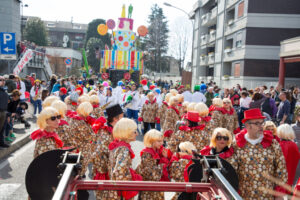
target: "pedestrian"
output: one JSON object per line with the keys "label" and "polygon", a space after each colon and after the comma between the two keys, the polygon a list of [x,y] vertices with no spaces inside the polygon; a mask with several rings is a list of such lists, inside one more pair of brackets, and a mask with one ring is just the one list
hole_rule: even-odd
{"label": "pedestrian", "polygon": [[34,86],[35,85],[36,75],[35,73],[31,73],[30,78],[29,76],[31,83],[31,85]]}
{"label": "pedestrian", "polygon": [[15,76],[12,74],[10,74],[9,77],[9,79],[5,81],[5,85],[7,88],[7,93],[10,93],[8,94],[12,93],[12,91],[16,89]]}
{"label": "pedestrian", "polygon": [[41,98],[42,92],[42,88],[40,84],[41,83],[38,79],[34,81],[34,84],[31,89],[30,93],[31,99],[32,97],[32,102],[34,106],[34,116],[37,112],[37,108],[39,114],[42,110],[42,103]]}
{"label": "pedestrian", "polygon": [[24,82],[22,81],[21,80],[19,76],[17,75],[15,75],[16,90],[17,88],[21,94],[20,99],[21,101],[25,101],[25,97],[26,87]]}
{"label": "pedestrian", "polygon": [[277,126],[273,123],[275,122],[269,121],[265,121],[263,129],[265,131],[270,131],[272,134],[275,140],[277,140],[277,142],[280,142],[280,138],[278,137],[277,130]]}
{"label": "pedestrian", "polygon": [[273,176],[279,179],[283,182],[287,182],[287,172],[283,154],[280,146],[270,133],[263,130],[265,116],[262,115],[260,109],[252,109],[245,111],[243,122],[246,128],[236,135],[236,144],[232,145],[235,151],[233,155],[234,161],[237,167],[237,171],[239,182],[239,191],[242,198],[247,200],[254,199],[274,199],[273,195],[261,190],[262,187],[272,189],[276,191],[282,191],[275,183],[265,178],[263,175],[268,174]]}
{"label": "pedestrian", "polygon": [[196,103],[201,102],[205,103],[206,102],[206,98],[203,94],[203,93],[200,92],[200,87],[199,85],[195,85],[194,90],[194,92],[192,96],[192,101],[190,101]]}
{"label": "pedestrian", "polygon": [[279,105],[277,114],[276,116],[278,125],[279,124],[290,123],[289,116],[291,107],[290,103],[287,99],[287,95],[286,92],[280,92],[279,97],[281,101]]}
{"label": "pedestrian", "polygon": [[4,126],[6,119],[6,112],[7,112],[9,96],[8,95],[4,89],[5,84],[5,80],[3,76],[0,76],[0,100],[1,98],[0,105],[0,147],[6,148],[10,147],[4,141],[5,127]]}
{"label": "pedestrian", "polygon": [[209,87],[206,93],[205,92],[206,104],[209,108],[212,104],[212,101],[214,97],[213,88],[214,87]]}
{"label": "pedestrian", "polygon": [[291,186],[293,185],[295,177],[296,171],[297,166],[300,158],[300,155],[297,144],[294,141],[296,137],[292,127],[287,124],[283,124],[278,127],[277,133],[278,131],[278,137],[281,139],[280,144],[286,163],[286,167],[288,174],[288,179],[287,183]]}
{"label": "pedestrian", "polygon": [[[145,134],[144,138],[144,142],[145,148],[141,151],[140,155],[141,157],[141,161],[136,170],[137,173],[141,175],[144,181],[169,181],[168,165],[169,165],[168,151],[163,146],[163,134],[155,129],[152,129]],[[154,199],[157,200],[164,200],[164,192],[154,192],[142,191],[139,195],[139,199],[144,200]],[[169,153],[170,158],[172,154]]]}
{"label": "pedestrian", "polygon": [[128,100],[131,102],[127,105],[127,117],[130,119],[134,119],[138,125],[138,115],[139,109],[138,109],[140,102],[141,97],[140,96],[139,92],[136,89],[136,85],[137,84],[133,83],[131,85],[131,90],[127,99]]}
{"label": "pedestrian", "polygon": [[297,113],[295,113],[296,118],[294,119],[296,119],[296,123],[291,125],[293,126],[292,127],[295,133],[296,139],[295,139],[299,149],[300,151],[300,111],[299,109]]}
{"label": "pedestrian", "polygon": [[59,90],[59,96],[61,101],[64,101],[65,97],[66,99],[67,93],[67,89],[65,87],[61,87]]}
{"label": "pedestrian", "polygon": [[[109,179],[115,181],[141,181],[142,177],[135,172],[132,168],[132,159],[136,156],[131,148],[130,142],[135,141],[138,133],[137,126],[136,122],[132,120],[127,118],[123,118],[118,121],[114,127],[113,131],[113,135],[114,141],[109,144],[109,154],[108,171]],[[115,200],[128,199],[132,199],[140,192],[136,191],[120,191],[122,192],[114,191],[103,191],[102,195],[100,199],[105,200]]]}
{"label": "pedestrian", "polygon": [[61,117],[56,109],[49,107],[43,110],[39,115],[37,119],[37,124],[39,128],[39,129],[35,131],[31,134],[31,138],[32,140],[36,140],[36,142],[34,150],[34,158],[35,158],[45,152],[52,150],[59,149],[63,147],[63,143],[56,132],[55,131],[59,126],[59,124]]}

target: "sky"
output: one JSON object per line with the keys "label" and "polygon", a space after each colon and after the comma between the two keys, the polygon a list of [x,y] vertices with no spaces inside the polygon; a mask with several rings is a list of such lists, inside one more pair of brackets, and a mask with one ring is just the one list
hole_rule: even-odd
{"label": "sky", "polygon": [[[192,25],[185,13],[173,8],[164,6],[163,3],[166,2],[171,4],[184,10],[188,13],[192,10],[193,5],[195,4],[196,0],[23,0],[23,4],[28,4],[28,7],[23,7],[23,14],[26,16],[39,16],[42,20],[61,21],[71,21],[73,16],[73,22],[78,23],[88,23],[97,18],[108,19],[113,19],[116,21],[121,14],[122,4],[128,5],[133,4],[133,12],[132,17],[134,20],[134,30],[136,31],[137,27],[141,25],[147,25],[147,20],[151,10],[151,6],[156,3],[164,10],[164,13],[169,22],[170,34],[172,37],[172,32],[177,31],[179,27],[176,23],[178,20],[190,26],[190,32],[192,37]],[[188,53],[188,60],[190,60],[190,53]],[[175,40],[171,37],[170,42]],[[191,43],[189,48],[191,50]],[[126,11],[127,13],[127,6]]]}

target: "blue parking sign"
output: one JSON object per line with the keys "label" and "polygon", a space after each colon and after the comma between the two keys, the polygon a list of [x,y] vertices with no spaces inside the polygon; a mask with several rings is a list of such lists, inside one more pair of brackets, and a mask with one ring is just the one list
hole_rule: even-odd
{"label": "blue parking sign", "polygon": [[0,32],[0,54],[7,55],[15,55],[16,53],[16,48],[15,33],[4,32]]}

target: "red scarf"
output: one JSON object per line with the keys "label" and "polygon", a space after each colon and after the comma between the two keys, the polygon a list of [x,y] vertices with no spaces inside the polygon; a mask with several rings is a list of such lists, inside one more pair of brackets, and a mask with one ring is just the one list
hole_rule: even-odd
{"label": "red scarf", "polygon": [[77,102],[71,102],[71,105],[76,106],[78,105]]}
{"label": "red scarf", "polygon": [[205,124],[202,124],[202,125],[194,127],[182,126],[179,127],[179,130],[183,131],[188,132],[195,130],[203,130],[205,128]]}
{"label": "red scarf", "polygon": [[221,108],[217,107],[215,107],[215,110],[222,112],[222,114],[234,115],[232,114],[234,114],[234,108],[231,108],[229,111],[222,107]]}
{"label": "red scarf", "polygon": [[153,148],[145,147],[147,148],[143,149],[140,153],[141,158],[142,156],[145,152],[151,154],[153,159],[159,160],[160,158],[159,152],[154,150]]}
{"label": "red scarf", "polygon": [[[262,141],[261,144],[264,147],[262,148],[266,148],[270,146],[271,146],[273,138],[272,132],[268,131],[264,131],[263,133],[263,137],[264,136]],[[242,148],[246,145],[247,141],[245,138],[246,133],[247,135],[247,130],[245,129],[243,129],[240,133],[236,135],[236,142],[239,147]]]}
{"label": "red scarf", "polygon": [[33,140],[37,140],[43,138],[50,138],[52,137],[55,141],[57,146],[61,148],[64,145],[62,141],[59,137],[57,133],[53,132],[49,133],[51,132],[46,132],[44,129],[44,131],[40,129],[37,130],[31,133],[31,139]]}
{"label": "red scarf", "polygon": [[20,90],[20,82],[18,80],[17,85],[17,89]]}
{"label": "red scarf", "polygon": [[99,133],[97,132],[101,129],[105,129],[105,127],[106,119],[103,117],[99,117],[101,118],[96,119],[94,123],[93,124],[92,128],[95,133]]}
{"label": "red scarf", "polygon": [[110,143],[108,147],[110,151],[111,151],[119,147],[123,146],[127,148],[129,150],[131,158],[132,160],[135,156],[135,155],[132,149],[131,150],[131,146],[130,144],[125,142],[126,141],[120,141],[116,139],[114,141]]}
{"label": "red scarf", "polygon": [[76,111],[67,110],[66,115],[68,117],[72,117],[72,116],[77,114]]}
{"label": "red scarf", "polygon": [[[219,154],[218,154],[220,158],[226,159],[227,158],[231,157],[233,155],[234,151],[233,147],[230,147],[228,150]],[[213,155],[211,154],[211,150],[212,150],[210,146],[207,146],[203,148],[200,152],[201,155]]]}
{"label": "red scarf", "polygon": [[66,121],[61,119],[59,125],[59,126],[68,125],[69,125]]}
{"label": "red scarf", "polygon": [[164,101],[163,100],[163,104],[168,107],[168,103]]}
{"label": "red scarf", "polygon": [[93,108],[98,108],[99,106],[99,104],[95,104],[91,106],[93,106]]}
{"label": "red scarf", "polygon": [[201,119],[201,121],[209,122],[211,119],[211,117],[209,116],[205,116],[207,117],[200,117]]}
{"label": "red scarf", "polygon": [[172,109],[177,113],[178,116],[179,114],[179,110],[173,106],[170,106],[167,108]]}
{"label": "red scarf", "polygon": [[209,113],[214,112],[212,111],[216,110],[216,107],[213,105],[212,104],[209,108]]}
{"label": "red scarf", "polygon": [[39,89],[40,88],[35,86],[35,95],[37,95],[39,90]]}
{"label": "red scarf", "polygon": [[92,126],[93,126],[93,125],[95,121],[95,119],[93,117],[89,116],[85,117],[87,118],[82,117],[77,114],[75,114],[69,117],[76,120],[82,120],[86,122],[88,124]]}
{"label": "red scarf", "polygon": [[[152,104],[156,103],[156,99],[155,99],[150,103]],[[150,101],[148,100],[146,100],[145,103],[146,104],[148,105]]]}

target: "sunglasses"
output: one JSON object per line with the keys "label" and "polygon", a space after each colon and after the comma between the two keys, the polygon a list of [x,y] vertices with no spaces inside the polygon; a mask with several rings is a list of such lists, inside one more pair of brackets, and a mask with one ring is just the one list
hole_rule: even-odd
{"label": "sunglasses", "polygon": [[217,140],[219,141],[223,139],[224,141],[228,141],[229,139],[229,137],[227,136],[217,136],[216,139]]}
{"label": "sunglasses", "polygon": [[61,115],[56,115],[58,116],[53,116],[49,118],[53,121],[55,121],[56,119],[60,120],[61,119]]}
{"label": "sunglasses", "polygon": [[0,81],[6,81],[4,79],[0,79]]}
{"label": "sunglasses", "polygon": [[230,104],[230,102],[223,102],[223,104]]}

